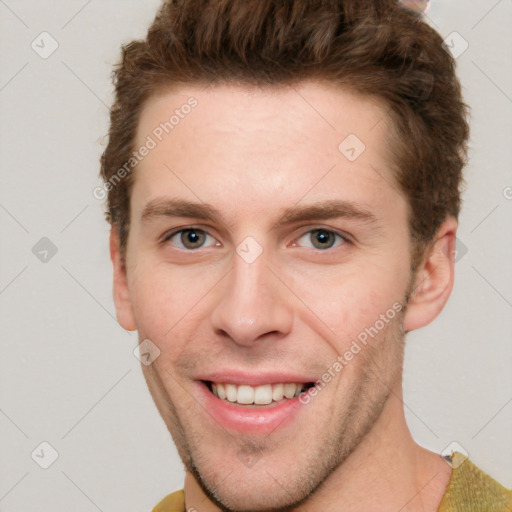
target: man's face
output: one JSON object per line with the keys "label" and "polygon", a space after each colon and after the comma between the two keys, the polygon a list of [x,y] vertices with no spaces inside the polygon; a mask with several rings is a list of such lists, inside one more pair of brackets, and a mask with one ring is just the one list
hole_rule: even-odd
{"label": "man's face", "polygon": [[[184,463],[216,501],[233,510],[264,510],[298,503],[313,492],[347,457],[378,418],[392,385],[400,379],[403,345],[403,315],[391,311],[396,303],[404,303],[411,277],[406,201],[395,184],[390,167],[385,110],[373,101],[319,84],[304,83],[300,87],[262,91],[226,86],[184,88],[151,99],[142,112],[135,147],[140,148],[150,136],[158,143],[136,168],[131,200],[131,222],[127,250],[127,280],[130,304],[117,310],[122,323],[136,325],[141,340],[148,339],[160,349],[160,356],[144,370],[152,396],[175,441]],[[281,393],[299,392],[292,384],[307,385],[318,381],[325,383],[315,396],[288,398]],[[178,109],[183,116],[159,142],[154,130]],[[181,206],[191,202],[197,210],[216,209],[217,215],[209,219]],[[310,207],[330,205],[338,212],[315,216]],[[192,95],[198,102],[194,109],[181,109]],[[230,401],[235,400],[264,402],[248,405]],[[212,381],[217,391],[225,399],[213,395]],[[321,377],[331,368],[331,380]]]}

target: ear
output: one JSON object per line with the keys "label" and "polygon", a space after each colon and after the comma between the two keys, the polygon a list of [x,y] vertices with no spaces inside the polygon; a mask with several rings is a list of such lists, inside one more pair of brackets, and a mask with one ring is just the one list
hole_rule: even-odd
{"label": "ear", "polygon": [[406,332],[414,330],[429,324],[437,317],[445,305],[453,289],[455,260],[457,221],[452,217],[448,217],[439,228],[434,241],[427,251],[416,271],[409,302],[406,309],[404,320],[404,328]]}
{"label": "ear", "polygon": [[130,291],[127,282],[126,264],[121,255],[119,239],[119,233],[117,228],[113,226],[110,233],[110,254],[113,265],[113,296],[116,309],[116,314],[119,324],[125,329],[129,331],[133,331],[137,329],[131,302]]}

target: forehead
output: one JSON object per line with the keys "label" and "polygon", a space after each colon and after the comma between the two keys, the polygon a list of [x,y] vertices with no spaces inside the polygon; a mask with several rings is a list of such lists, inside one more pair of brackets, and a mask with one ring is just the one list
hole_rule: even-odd
{"label": "forehead", "polygon": [[[149,99],[140,116],[135,145],[137,149],[151,141],[152,148],[136,168],[132,199],[140,211],[143,207],[142,200],[149,201],[161,195],[187,196],[192,199],[226,198],[226,207],[233,206],[232,200],[243,201],[245,208],[252,203],[269,207],[274,199],[280,204],[297,202],[307,194],[321,196],[336,190],[342,195],[346,189],[363,204],[371,188],[388,188],[390,194],[398,195],[393,179],[387,133],[389,128],[385,107],[375,100],[333,86],[311,82],[305,82],[297,86],[260,88],[229,85],[216,85],[205,88],[190,86],[163,92]],[[369,198],[370,202],[379,198]]]}
{"label": "forehead", "polygon": [[[334,143],[342,136],[353,132],[373,146],[385,132],[384,123],[378,127],[386,116],[386,106],[376,98],[357,94],[333,84],[306,81],[299,84],[287,86],[268,86],[261,88],[245,85],[211,85],[207,87],[193,86],[164,90],[149,98],[141,112],[137,134],[137,141],[142,144],[144,137],[156,131],[156,137],[171,135],[174,140],[182,142],[187,129],[202,132],[210,137],[221,134],[227,130],[240,136],[246,133],[254,136],[256,132],[267,134],[272,141],[281,142],[288,146],[296,142],[297,134],[306,143],[310,140],[315,144],[319,140]],[[324,152],[327,148],[326,144],[322,144]],[[196,139],[198,146],[201,141]]]}

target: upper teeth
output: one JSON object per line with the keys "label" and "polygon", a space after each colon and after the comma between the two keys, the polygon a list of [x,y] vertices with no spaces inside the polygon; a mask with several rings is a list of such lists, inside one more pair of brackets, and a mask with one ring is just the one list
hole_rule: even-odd
{"label": "upper teeth", "polygon": [[247,385],[238,385],[227,383],[212,383],[212,393],[222,399],[226,399],[231,402],[236,402],[240,404],[255,404],[262,405],[269,404],[273,401],[280,401],[285,397],[289,399],[299,395],[306,385],[299,383],[289,383],[267,384],[254,387]]}

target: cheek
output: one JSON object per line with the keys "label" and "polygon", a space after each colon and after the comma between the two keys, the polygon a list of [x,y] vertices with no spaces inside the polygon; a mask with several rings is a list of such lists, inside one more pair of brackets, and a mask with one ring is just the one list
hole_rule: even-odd
{"label": "cheek", "polygon": [[[277,269],[286,286],[275,300],[283,301],[298,321],[297,326],[303,325],[324,337],[335,352],[340,353],[366,328],[371,326],[397,302],[402,302],[407,282],[404,262],[390,255],[374,254],[348,265],[316,265],[310,264],[284,265]],[[157,344],[169,362],[178,360],[183,351],[189,347],[188,342],[202,328],[207,336],[208,320],[217,305],[215,301],[220,300],[216,286],[223,286],[222,280],[229,268],[206,264],[188,265],[172,265],[145,254],[138,257],[139,263],[130,274],[129,283],[134,314],[141,339],[148,338]],[[215,297],[208,295],[212,292]]]}
{"label": "cheek", "polygon": [[345,349],[362,332],[378,323],[377,327],[382,326],[381,315],[385,316],[386,326],[390,318],[394,317],[403,300],[407,284],[407,277],[399,261],[389,265],[382,264],[362,265],[360,269],[348,272],[341,267],[315,274],[311,272],[299,274],[293,277],[291,287],[303,303],[296,301],[297,307],[304,311],[303,322],[313,325],[315,330],[320,330],[333,348],[339,353]]}
{"label": "cheek", "polygon": [[160,350],[167,350],[171,348],[176,352],[180,351],[180,345],[186,342],[188,333],[198,324],[197,313],[201,308],[201,301],[207,299],[208,290],[212,290],[222,275],[204,268],[194,267],[173,267],[167,264],[152,262],[146,257],[146,262],[137,266],[130,278],[130,287],[133,309],[140,337],[150,339],[159,345]]}

